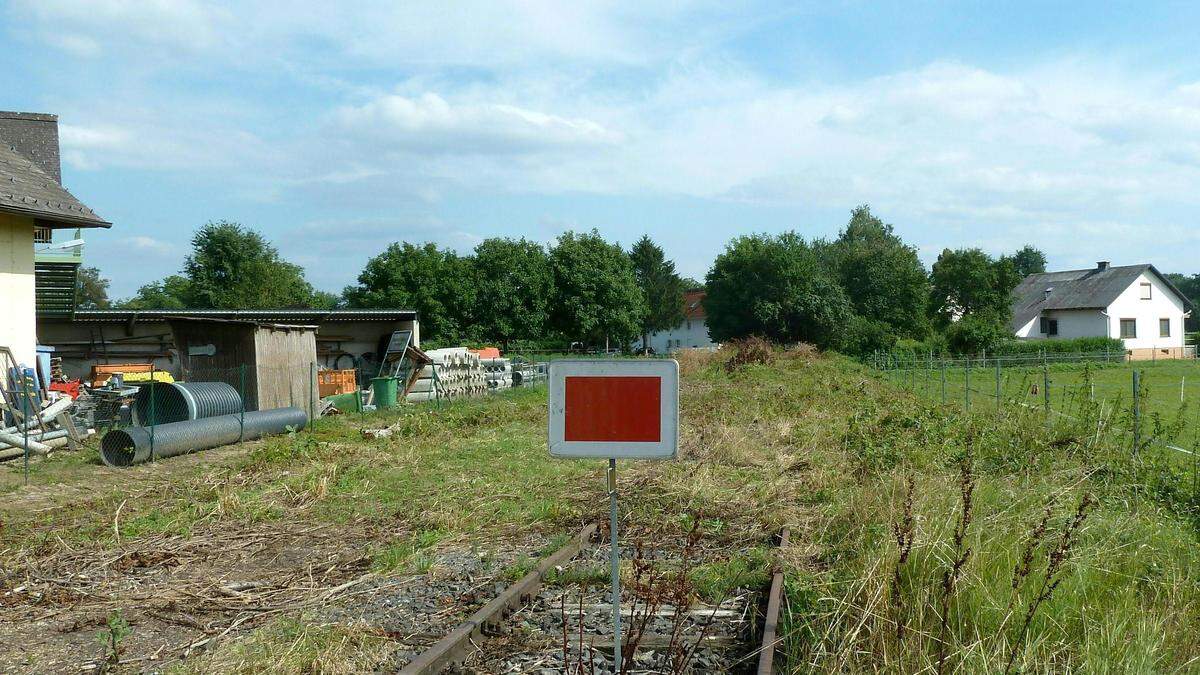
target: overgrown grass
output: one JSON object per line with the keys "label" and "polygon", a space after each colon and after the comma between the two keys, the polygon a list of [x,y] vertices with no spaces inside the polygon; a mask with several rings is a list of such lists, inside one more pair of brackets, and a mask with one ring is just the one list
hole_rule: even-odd
{"label": "overgrown grass", "polygon": [[[675,462],[619,464],[624,536],[679,542],[699,518],[706,554],[689,577],[703,600],[716,601],[738,588],[763,586],[775,558],[770,539],[784,524],[792,528],[792,545],[780,555],[787,577],[783,651],[791,672],[935,671],[942,650],[944,672],[1004,672],[1011,657],[1020,672],[1184,672],[1200,665],[1200,568],[1191,485],[1175,463],[1150,450],[1133,459],[1125,443],[1097,430],[1097,418],[1121,425],[1113,406],[1075,405],[1079,420],[1047,420],[1037,409],[942,406],[936,397],[918,396],[849,360],[798,350],[776,353],[769,363],[726,364],[726,354],[682,355],[681,458]],[[79,459],[57,460],[38,469],[40,481],[91,486],[52,508],[22,510],[19,500],[0,505],[4,527],[0,557],[13,560],[47,554],[63,546],[105,546],[161,533],[190,534],[217,528],[279,523],[329,523],[361,532],[377,573],[421,574],[438,547],[538,531],[552,538],[544,551],[517,561],[506,573],[516,579],[583,524],[607,520],[603,462],[550,460],[545,447],[545,389],[529,389],[483,399],[321,420],[311,438],[306,433],[269,439],[214,463],[178,470],[111,472]],[[380,667],[389,639],[341,626],[314,627],[292,618],[220,647],[195,672],[353,672]],[[1060,580],[1021,630],[1061,533],[1087,494],[1096,499],[1061,565]],[[959,468],[969,449],[974,480],[973,517],[958,548],[952,540],[961,506]],[[893,525],[904,520],[908,478],[912,477],[912,551],[901,566]],[[606,569],[566,568],[561,582],[606,582]],[[945,572],[964,549],[970,551],[945,602]],[[361,426],[394,427],[387,439],[363,440]],[[1045,536],[1027,545],[1049,505]],[[1031,571],[1012,587],[1028,549]],[[949,611],[941,633],[943,601]]]}

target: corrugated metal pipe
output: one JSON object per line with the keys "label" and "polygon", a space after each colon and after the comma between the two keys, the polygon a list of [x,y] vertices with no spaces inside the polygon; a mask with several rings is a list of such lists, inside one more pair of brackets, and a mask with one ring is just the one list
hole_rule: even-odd
{"label": "corrugated metal pipe", "polygon": [[[159,425],[242,412],[242,398],[234,387],[224,382],[178,382],[170,383],[159,382],[140,386],[132,407],[134,422],[142,427],[152,423]],[[153,394],[153,415],[151,415],[151,398]]]}
{"label": "corrugated metal pipe", "polygon": [[281,408],[244,413],[244,430],[241,413],[157,425],[153,427],[131,427],[109,431],[101,441],[101,459],[110,467],[125,467],[150,461],[152,444],[155,458],[170,457],[285,432],[288,428],[301,429],[308,423],[307,413],[297,408]]}

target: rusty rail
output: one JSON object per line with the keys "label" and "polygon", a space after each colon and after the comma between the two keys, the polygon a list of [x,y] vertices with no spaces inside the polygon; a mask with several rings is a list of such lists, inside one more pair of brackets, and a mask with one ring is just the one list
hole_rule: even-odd
{"label": "rusty rail", "polygon": [[[779,641],[777,637],[778,621],[784,581],[784,577],[781,565],[777,563],[772,579],[768,599],[764,625],[762,645],[759,654],[759,659],[757,671],[758,675],[773,675],[775,668],[774,660],[776,647]],[[790,533],[788,528],[783,528],[778,549],[782,550],[787,546]]]}
{"label": "rusty rail", "polygon": [[598,528],[594,523],[582,529],[571,541],[554,553],[541,561],[536,568],[474,613],[435,644],[420,654],[400,671],[401,675],[428,675],[439,673],[452,664],[463,660],[471,649],[472,641],[482,636],[485,629],[503,621],[507,613],[532,598],[539,588],[544,577],[550,570],[577,555]]}

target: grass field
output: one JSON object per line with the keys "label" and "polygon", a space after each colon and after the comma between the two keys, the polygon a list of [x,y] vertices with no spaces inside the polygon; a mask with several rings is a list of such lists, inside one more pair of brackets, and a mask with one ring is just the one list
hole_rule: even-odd
{"label": "grass field", "polygon": [[[629,537],[678,538],[699,518],[708,554],[695,572],[702,592],[716,599],[733,587],[762,585],[776,563],[788,573],[782,648],[788,672],[1189,672],[1200,666],[1200,554],[1197,545],[1197,505],[1186,478],[1156,450],[1132,457],[1123,438],[1095,430],[1097,407],[1081,407],[1077,420],[1018,406],[942,406],[938,397],[908,391],[893,378],[840,357],[793,350],[730,370],[726,352],[681,355],[681,458],[676,462],[622,464],[623,526]],[[550,460],[545,447],[546,393],[538,388],[442,405],[371,414],[365,423],[396,430],[391,437],[365,441],[356,415],[320,420],[313,435],[287,436],[120,471],[104,468],[91,456],[63,453],[34,467],[30,488],[21,487],[18,466],[0,468],[0,605],[13,602],[14,588],[61,579],[72,566],[85,568],[137,551],[179,550],[267,531],[304,549],[306,532],[330,527],[338,536],[321,544],[356,556],[355,569],[388,579],[437,577],[436,551],[540,534],[546,541],[607,515],[602,462]],[[319,620],[300,608],[231,632],[200,654],[164,662],[180,672],[359,672],[383,666],[401,636],[364,630],[360,624]],[[113,571],[105,592],[50,606],[31,605],[29,617],[55,611],[55,628],[0,618],[0,671],[45,672],[51,654],[78,653],[74,634],[94,651],[96,623],[117,608],[130,620],[130,660],[161,650],[145,601],[134,592],[157,567]],[[792,545],[776,557],[769,540],[784,524],[792,528]],[[1102,371],[1116,386],[1125,370]]]}
{"label": "grass field", "polygon": [[1174,427],[1160,441],[1191,449],[1200,435],[1200,360],[1173,360],[1156,362],[1063,364],[1016,366],[1004,364],[997,370],[995,360],[975,362],[969,370],[960,361],[945,369],[937,362],[889,371],[887,377],[899,386],[933,400],[983,410],[999,410],[1013,405],[1052,411],[1053,415],[1077,416],[1091,404],[1104,403],[1110,409],[1131,412],[1134,402],[1134,371],[1138,373],[1138,404],[1148,431],[1156,424]]}

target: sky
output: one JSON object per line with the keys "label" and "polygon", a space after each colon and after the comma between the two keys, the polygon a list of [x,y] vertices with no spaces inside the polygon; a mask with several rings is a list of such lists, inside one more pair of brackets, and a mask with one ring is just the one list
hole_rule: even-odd
{"label": "sky", "polygon": [[85,264],[98,266],[118,298],[180,269],[194,229],[211,220],[237,221],[260,231],[320,289],[337,292],[355,280],[365,261],[394,241],[431,242],[466,253],[487,236],[523,237],[549,243],[565,230],[591,230],[627,247],[645,233],[659,242],[684,275],[700,278],[735,235],[794,230],[807,237],[835,237],[855,206],[866,203],[931,265],[943,248],[978,247],[996,255],[1034,243],[1057,269],[1150,262],[1164,271],[1200,273],[1200,67],[1195,40],[1200,3],[1124,3],[1083,11],[1069,2],[590,2],[316,2],[305,0],[212,3],[189,0],[0,0],[0,109],[59,114],[64,184],[114,226],[86,234]]}

